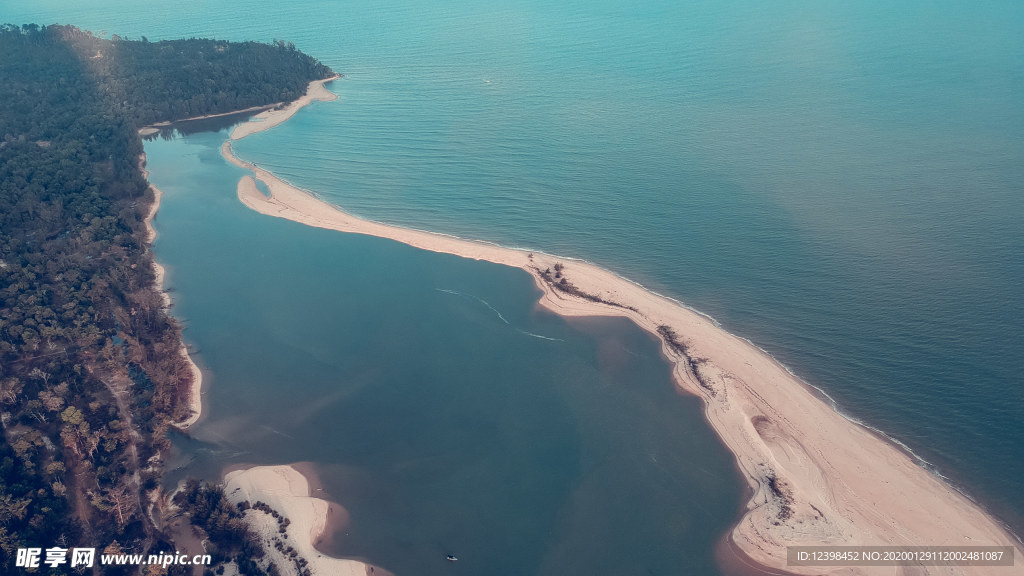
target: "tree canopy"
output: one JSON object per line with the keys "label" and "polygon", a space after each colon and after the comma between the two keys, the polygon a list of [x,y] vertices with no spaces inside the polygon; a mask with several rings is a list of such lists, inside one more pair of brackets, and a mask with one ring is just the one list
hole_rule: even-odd
{"label": "tree canopy", "polygon": [[142,146],[137,130],[143,125],[293,100],[303,93],[308,82],[330,76],[331,70],[287,43],[264,44],[195,39],[156,42],[103,39],[71,26],[0,25],[0,422],[0,548],[8,559],[18,547],[48,545],[104,546],[116,538],[122,547],[142,553],[164,537],[144,512],[146,492],[157,487],[168,425],[185,415],[191,373],[180,354],[181,328],[166,311],[154,279],[152,255],[145,240],[144,217],[154,199],[140,169]]}

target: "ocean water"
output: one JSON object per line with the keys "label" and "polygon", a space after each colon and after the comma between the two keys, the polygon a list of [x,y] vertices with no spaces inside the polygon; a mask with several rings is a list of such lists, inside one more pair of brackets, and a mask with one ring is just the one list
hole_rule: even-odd
{"label": "ocean water", "polygon": [[1024,192],[1024,5],[1016,1],[824,1],[624,2],[457,1],[441,5],[421,1],[268,3],[185,0],[176,4],[105,1],[90,4],[44,0],[4,5],[0,20],[68,23],[133,37],[213,36],[231,39],[289,39],[347,76],[332,85],[340,100],[312,105],[283,126],[237,144],[238,154],[364,217],[589,259],[710,314],[731,331],[749,338],[837,400],[842,410],[898,439],[1019,531],[1024,525]]}

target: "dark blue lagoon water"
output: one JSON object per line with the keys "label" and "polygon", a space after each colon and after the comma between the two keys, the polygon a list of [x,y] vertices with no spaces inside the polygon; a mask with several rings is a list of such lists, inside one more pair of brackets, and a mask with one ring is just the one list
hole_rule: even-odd
{"label": "dark blue lagoon water", "polygon": [[197,35],[237,39],[289,39],[347,76],[334,84],[340,101],[312,106],[281,127],[239,143],[238,153],[356,213],[382,220],[589,259],[693,305],[768,350],[801,376],[836,398],[842,409],[903,441],[1004,519],[1024,527],[1024,211],[1024,4],[1017,1],[739,1],[568,2],[464,0],[441,4],[414,0],[294,2],[188,0],[146,9],[126,0],[86,3],[40,0],[0,7],[2,20],[73,22],[88,28],[153,39]]}
{"label": "dark blue lagoon water", "polygon": [[235,201],[234,187],[240,172],[218,157],[223,134],[198,134],[181,139],[148,143],[151,177],[166,193],[158,218],[157,254],[176,289],[175,309],[212,380],[204,401],[205,419],[192,429],[169,483],[188,473],[218,479],[223,468],[231,464],[315,462],[328,497],[341,503],[352,514],[349,526],[329,546],[336,555],[362,557],[399,574],[452,574],[445,553],[457,553],[459,574],[714,574],[714,544],[729,528],[742,505],[742,485],[732,458],[705,423],[698,399],[677,393],[655,339],[622,319],[563,320],[535,307],[539,291],[521,270],[416,250],[390,241],[314,229],[252,213]]}

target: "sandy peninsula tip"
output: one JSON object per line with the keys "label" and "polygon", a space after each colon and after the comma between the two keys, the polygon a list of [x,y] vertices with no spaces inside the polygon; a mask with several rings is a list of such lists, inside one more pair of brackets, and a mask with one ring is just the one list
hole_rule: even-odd
{"label": "sandy peninsula tip", "polygon": [[281,534],[279,522],[271,515],[261,510],[251,508],[246,511],[246,520],[257,535],[274,564],[285,574],[299,575],[296,560],[288,557],[275,544],[280,542],[282,549],[292,547],[315,576],[391,576],[388,572],[357,560],[333,558],[322,553],[315,548],[315,543],[320,539],[330,520],[329,516],[344,511],[338,505],[312,496],[308,479],[292,465],[277,466],[260,466],[229,472],[225,477],[225,494],[232,503],[248,502],[251,507],[261,501],[290,521],[285,532]]}
{"label": "sandy peninsula tip", "polygon": [[241,124],[235,127],[230,135],[230,140],[239,140],[249,135],[269,129],[280,124],[293,116],[297,111],[315,101],[331,101],[338,97],[325,88],[325,84],[340,78],[340,74],[331,77],[309,83],[306,93],[301,97],[285,106],[268,109],[254,116],[249,122]]}

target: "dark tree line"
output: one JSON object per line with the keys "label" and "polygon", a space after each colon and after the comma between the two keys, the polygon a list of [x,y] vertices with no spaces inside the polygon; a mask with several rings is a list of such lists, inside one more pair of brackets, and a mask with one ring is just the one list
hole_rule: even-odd
{"label": "dark tree line", "polygon": [[103,40],[78,29],[64,28],[63,34],[99,81],[100,89],[114,111],[137,126],[183,118],[222,113],[270,103],[293,100],[304,94],[308,81],[331,76],[331,70],[316,60],[296,50],[293,44],[281,42],[271,45],[253,42],[235,43],[206,39],[195,39],[152,42],[145,41]]}
{"label": "dark tree line", "polygon": [[0,558],[11,559],[18,546],[103,546],[116,539],[124,549],[142,553],[163,538],[146,514],[149,491],[157,487],[169,424],[183,417],[191,375],[179,353],[180,328],[164,308],[156,285],[143,221],[153,198],[139,168],[142,147],[137,131],[141,125],[291,100],[302,94],[309,81],[330,76],[331,70],[284,43],[269,45],[201,40],[154,42],[101,39],[70,26],[0,26],[0,425]]}

